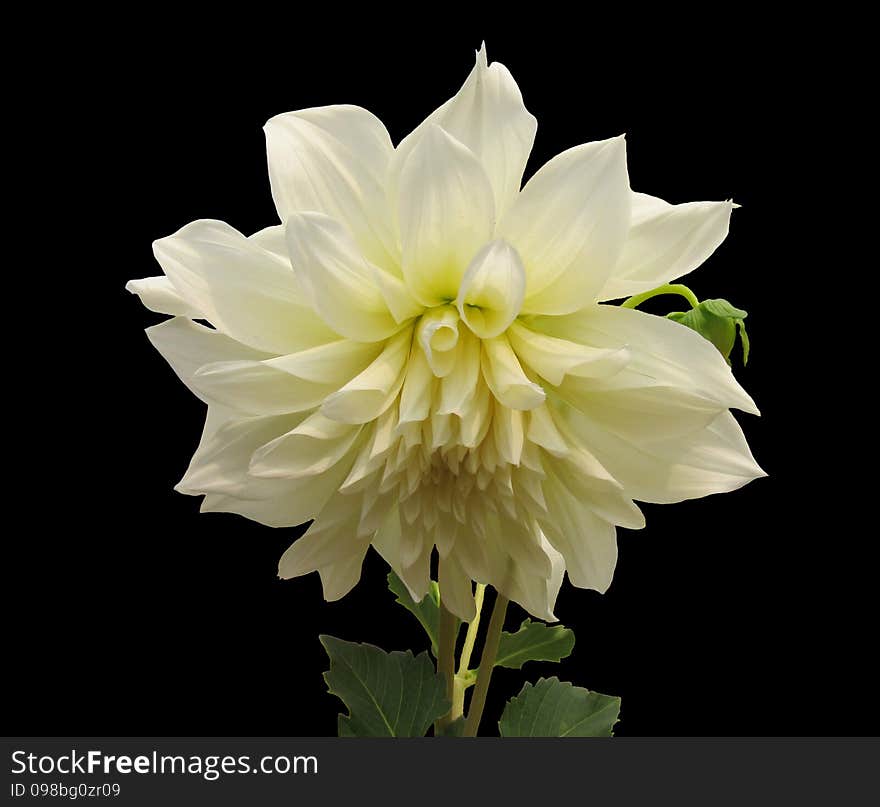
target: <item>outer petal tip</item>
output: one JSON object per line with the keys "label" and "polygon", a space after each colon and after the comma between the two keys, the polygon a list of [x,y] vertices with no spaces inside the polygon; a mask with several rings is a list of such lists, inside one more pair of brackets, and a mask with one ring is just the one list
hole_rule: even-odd
{"label": "outer petal tip", "polygon": [[[745,413],[760,417],[761,413],[754,400],[742,387],[734,378],[735,383],[739,393],[739,400],[731,404],[730,408],[735,408]],[[730,375],[733,375],[732,370]]]}
{"label": "outer petal tip", "polygon": [[479,49],[476,53],[476,63],[480,68],[485,69],[488,67],[488,62],[486,46],[485,40],[483,40]]}
{"label": "outer petal tip", "polygon": [[523,312],[542,314],[564,314],[581,309],[593,302],[613,271],[625,242],[630,225],[631,204],[624,135],[609,139],[581,144],[557,155],[538,170],[499,221],[496,235],[509,239],[517,247],[527,271],[528,279]]}

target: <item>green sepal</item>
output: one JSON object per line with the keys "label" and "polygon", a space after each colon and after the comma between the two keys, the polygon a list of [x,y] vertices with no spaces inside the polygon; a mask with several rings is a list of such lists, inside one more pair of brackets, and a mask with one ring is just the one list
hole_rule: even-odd
{"label": "green sepal", "polygon": [[742,318],[736,321],[739,330],[739,334],[742,347],[743,361],[743,365],[746,366],[749,358],[750,344],[744,321]]}
{"label": "green sepal", "polygon": [[348,642],[328,635],[320,635],[320,640],[330,658],[330,669],[323,674],[330,693],[340,698],[349,710],[349,715],[340,714],[338,720],[338,735],[364,737],[423,737],[433,721],[450,711],[450,704],[445,695],[445,687],[426,651],[415,657],[411,651],[388,653],[373,645]]}
{"label": "green sepal", "polygon": [[536,684],[526,683],[520,693],[508,702],[499,723],[501,737],[611,737],[619,716],[621,699],[589,691],[552,677],[547,679],[541,678]]}
{"label": "green sepal", "polygon": [[694,330],[713,344],[730,364],[730,355],[735,344],[738,329],[743,351],[743,365],[747,364],[749,353],[749,342],[744,320],[747,316],[747,312],[734,306],[724,299],[709,299],[701,302],[694,308],[686,312],[670,312],[666,317]]}

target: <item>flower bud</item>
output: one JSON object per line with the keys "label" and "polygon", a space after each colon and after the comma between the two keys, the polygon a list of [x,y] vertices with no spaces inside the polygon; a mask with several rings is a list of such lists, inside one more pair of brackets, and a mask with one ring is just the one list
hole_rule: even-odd
{"label": "flower bud", "polygon": [[670,312],[667,317],[692,329],[714,344],[730,365],[730,355],[735,343],[738,329],[742,345],[743,365],[747,364],[749,353],[749,341],[744,322],[747,312],[734,306],[724,299],[709,299],[701,302],[689,312]]}

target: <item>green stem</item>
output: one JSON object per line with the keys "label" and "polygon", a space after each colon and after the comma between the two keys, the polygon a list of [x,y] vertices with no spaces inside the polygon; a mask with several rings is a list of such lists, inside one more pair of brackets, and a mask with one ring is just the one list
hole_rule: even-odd
{"label": "green stem", "polygon": [[[454,697],[455,679],[455,658],[456,630],[457,622],[456,618],[443,604],[441,598],[440,609],[438,648],[438,671],[444,680],[447,698],[451,703]],[[435,736],[452,721],[452,711],[435,721]]]}
{"label": "green stem", "polygon": [[651,298],[664,294],[676,294],[685,298],[691,306],[691,308],[696,308],[699,304],[699,300],[689,288],[681,284],[665,284],[653,289],[633,296],[629,298],[621,304],[621,308],[635,308],[642,303]]}
{"label": "green stem", "polygon": [[486,585],[478,583],[474,594],[475,606],[475,616],[469,624],[460,658],[458,670],[454,680],[454,686],[450,719],[454,721],[461,717],[464,711],[464,698],[467,687],[466,681],[471,657],[477,637]]}
{"label": "green stem", "polygon": [[476,683],[462,736],[469,737],[476,737],[484,709],[489,686],[498,650],[502,630],[509,600],[499,592],[497,596],[488,628],[483,649]]}
{"label": "green stem", "polygon": [[459,663],[458,674],[462,675],[466,674],[469,668],[471,656],[474,648],[480,623],[481,611],[484,599],[486,584],[477,583],[474,596],[475,602],[475,617],[469,624],[464,643]]}

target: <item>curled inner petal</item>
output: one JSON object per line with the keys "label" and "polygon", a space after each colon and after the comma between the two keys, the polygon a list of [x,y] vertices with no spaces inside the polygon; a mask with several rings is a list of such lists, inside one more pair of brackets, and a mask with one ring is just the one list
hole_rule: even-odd
{"label": "curled inner petal", "polygon": [[462,318],[476,335],[484,339],[494,338],[504,332],[519,313],[523,300],[526,284],[526,274],[521,260],[515,249],[507,241],[497,240],[490,243],[476,255],[464,275],[458,295],[457,304]]}
{"label": "curled inner petal", "polygon": [[459,341],[459,314],[454,306],[448,305],[431,309],[421,318],[417,327],[417,337],[426,358],[436,376],[441,377],[448,375],[452,369],[455,356],[455,350]]}

